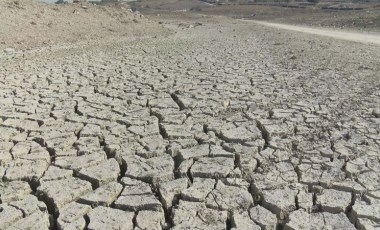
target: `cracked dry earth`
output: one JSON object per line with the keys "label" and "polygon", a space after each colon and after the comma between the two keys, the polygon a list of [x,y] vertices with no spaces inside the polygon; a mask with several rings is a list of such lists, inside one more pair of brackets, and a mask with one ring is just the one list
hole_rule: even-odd
{"label": "cracked dry earth", "polygon": [[380,229],[380,126],[379,47],[278,30],[257,25],[218,18],[203,20],[200,26],[182,26],[196,23],[190,20],[179,26],[169,19],[165,24],[174,32],[167,37],[146,38],[84,47],[31,52],[24,55],[2,56],[0,87],[0,229],[253,229]]}

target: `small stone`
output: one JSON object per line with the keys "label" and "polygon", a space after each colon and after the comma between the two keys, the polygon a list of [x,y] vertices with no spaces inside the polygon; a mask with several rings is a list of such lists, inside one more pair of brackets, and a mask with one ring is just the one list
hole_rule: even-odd
{"label": "small stone", "polygon": [[374,118],[380,118],[380,108],[376,108],[372,110],[372,115],[376,117]]}
{"label": "small stone", "polygon": [[13,48],[8,48],[4,49],[4,52],[8,54],[10,54],[15,52],[15,49]]}

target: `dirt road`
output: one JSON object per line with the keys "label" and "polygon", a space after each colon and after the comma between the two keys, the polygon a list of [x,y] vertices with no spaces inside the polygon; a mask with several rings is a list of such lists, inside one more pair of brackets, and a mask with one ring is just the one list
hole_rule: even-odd
{"label": "dirt road", "polygon": [[359,32],[340,31],[331,29],[310,28],[310,27],[290,25],[284,24],[273,23],[261,21],[249,20],[241,20],[244,21],[249,21],[261,25],[269,26],[275,28],[294,31],[311,34],[330,37],[338,39],[363,43],[380,45],[380,34],[372,34],[363,32],[357,33]]}

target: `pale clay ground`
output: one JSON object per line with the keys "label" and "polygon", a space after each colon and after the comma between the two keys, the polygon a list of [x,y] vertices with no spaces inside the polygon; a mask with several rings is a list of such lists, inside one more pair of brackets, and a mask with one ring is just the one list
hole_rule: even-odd
{"label": "pale clay ground", "polygon": [[0,57],[0,183],[0,229],[264,229],[380,229],[380,123],[379,46],[338,40],[290,31],[275,29],[258,24],[219,17],[154,18],[172,33],[144,37],[75,45],[2,53]]}

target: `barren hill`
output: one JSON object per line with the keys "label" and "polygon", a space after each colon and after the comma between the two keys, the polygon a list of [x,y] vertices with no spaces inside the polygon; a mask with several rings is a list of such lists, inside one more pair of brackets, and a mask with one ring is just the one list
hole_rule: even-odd
{"label": "barren hill", "polygon": [[110,37],[137,36],[143,35],[149,30],[151,34],[158,30],[157,25],[145,19],[142,15],[133,13],[128,9],[128,5],[110,6],[98,6],[84,3],[78,4],[64,4],[58,5],[48,4],[31,0],[5,0],[0,2],[0,48],[10,47],[23,48],[33,46],[39,46],[50,45],[62,42],[72,42]]}

